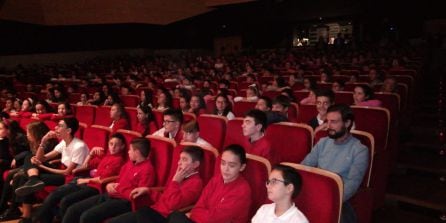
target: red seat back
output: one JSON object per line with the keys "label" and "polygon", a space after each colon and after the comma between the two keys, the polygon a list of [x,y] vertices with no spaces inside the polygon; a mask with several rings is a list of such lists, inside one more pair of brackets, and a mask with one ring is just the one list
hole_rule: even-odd
{"label": "red seat back", "polygon": [[303,123],[307,124],[313,118],[317,116],[318,112],[316,108],[316,105],[300,105],[299,108],[299,113],[297,118],[297,122],[299,123]]}
{"label": "red seat back", "polygon": [[126,148],[128,151],[130,144],[130,142],[135,138],[142,137],[141,133],[135,131],[120,129],[116,131],[118,132],[116,133],[121,133],[124,137],[126,141]]}
{"label": "red seat back", "polygon": [[151,151],[149,157],[156,173],[156,186],[165,186],[171,170],[173,153],[176,144],[174,140],[163,137],[149,135],[145,137],[150,140],[151,144]]}
{"label": "red seat back", "polygon": [[112,122],[112,120],[110,117],[110,112],[111,106],[100,106],[96,108],[96,112],[94,122],[95,125],[110,126]]}
{"label": "red seat back", "polygon": [[353,96],[353,92],[345,91],[337,91],[339,92],[335,92],[335,103],[340,104],[352,105],[354,103]]}
{"label": "red seat back", "polygon": [[152,111],[153,113],[156,124],[159,127],[157,128],[162,128],[163,126],[163,111],[153,109],[155,110]]}
{"label": "red seat back", "polygon": [[266,180],[268,180],[269,175],[271,171],[271,166],[270,162],[266,159],[262,157],[250,154],[247,154],[247,159],[248,159],[246,167],[242,173],[242,174],[248,182],[250,186],[252,198],[251,196],[252,203],[251,205],[250,216],[253,216],[257,210],[260,206],[268,201],[267,193],[267,189],[265,185]]}
{"label": "red seat back", "polygon": [[322,169],[305,166],[299,164],[283,163],[294,168],[299,172],[302,178],[302,187],[300,193],[294,200],[296,205],[303,213],[311,223],[339,223],[342,205],[343,187],[342,179],[336,174]]}
{"label": "red seat back", "polygon": [[111,129],[101,126],[93,125],[84,129],[83,140],[88,146],[90,149],[97,146],[98,147],[108,148],[108,138],[111,133]]}
{"label": "red seat back", "polygon": [[243,136],[242,126],[243,122],[243,118],[236,118],[232,120],[229,120],[227,123],[226,134],[224,143],[224,147],[229,145],[234,144],[242,145],[249,144],[247,137]]}
{"label": "red seat back", "polygon": [[136,107],[138,105],[139,101],[139,97],[136,95],[121,95],[120,97],[122,102],[124,106],[129,107]]}
{"label": "red seat back", "polygon": [[256,102],[248,101],[237,101],[239,102],[235,102],[233,108],[233,112],[236,117],[244,117],[245,113],[250,110],[255,108]]}
{"label": "red seat back", "polygon": [[188,123],[190,121],[196,120],[196,115],[193,113],[187,112],[183,112],[183,124]]}
{"label": "red seat back", "polygon": [[81,122],[85,123],[88,125],[92,125],[94,122],[96,114],[96,110],[97,106],[94,106],[86,105],[84,106],[76,106],[76,117],[80,123]]}
{"label": "red seat back", "polygon": [[291,162],[300,163],[311,150],[312,146],[313,135],[313,131],[311,127],[305,124],[301,124],[285,122],[271,124],[266,130],[265,136],[271,144],[271,148],[277,162]]}
{"label": "red seat back", "polygon": [[201,137],[208,142],[213,146],[219,151],[221,151],[224,143],[226,132],[227,118],[215,115],[213,115],[203,114],[198,117],[197,121],[199,125],[200,129],[200,137]]}
{"label": "red seat back", "polygon": [[130,125],[130,129],[132,130],[136,130],[138,125],[137,110],[137,108],[131,107],[125,107],[125,110],[128,116]]}

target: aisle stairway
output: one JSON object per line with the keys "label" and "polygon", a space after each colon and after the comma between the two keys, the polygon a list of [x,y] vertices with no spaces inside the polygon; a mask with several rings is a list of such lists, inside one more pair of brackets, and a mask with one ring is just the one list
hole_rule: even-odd
{"label": "aisle stairway", "polygon": [[446,221],[446,154],[440,153],[441,144],[438,136],[439,130],[439,119],[446,119],[446,111],[439,112],[439,106],[438,102],[439,92],[439,75],[431,74],[426,74],[419,83],[418,94],[415,99],[410,122],[406,128],[401,128],[400,135],[400,146],[397,164],[389,178],[386,196],[386,203],[385,207],[375,212],[373,222],[380,223],[394,222],[417,223],[421,222],[425,223]]}

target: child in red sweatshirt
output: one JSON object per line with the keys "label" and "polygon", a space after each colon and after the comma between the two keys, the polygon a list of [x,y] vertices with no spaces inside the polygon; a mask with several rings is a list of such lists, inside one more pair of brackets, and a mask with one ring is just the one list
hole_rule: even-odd
{"label": "child in red sweatshirt", "polygon": [[[162,223],[167,222],[167,216],[174,211],[186,207],[195,203],[198,199],[201,193],[203,187],[203,183],[197,170],[203,157],[203,152],[201,148],[196,146],[189,146],[184,148],[180,155],[177,171],[168,184],[163,193],[156,203],[148,207],[141,208],[136,212],[131,212],[121,215],[110,220],[109,223],[118,223],[123,222],[130,223],[139,222]],[[133,198],[137,198],[144,194],[150,193],[150,188],[137,188],[132,191]]]}
{"label": "child in red sweatshirt", "polygon": [[168,223],[245,223],[249,221],[249,212],[251,204],[251,190],[249,184],[240,173],[243,171],[246,165],[246,154],[244,148],[238,145],[231,145],[226,147],[221,156],[221,163],[220,165],[221,175],[214,176],[207,185],[195,206],[190,213],[189,217],[180,212],[173,212],[168,218]]}
{"label": "child in red sweatshirt", "polygon": [[122,167],[119,175],[119,179],[117,183],[109,183],[106,187],[107,193],[94,196],[77,203],[68,208],[62,222],[67,223],[71,222],[76,223],[81,222],[85,223],[96,222],[101,222],[106,219],[131,211],[131,193],[135,188],[142,187],[149,187],[154,185],[155,181],[155,173],[153,167],[148,158],[150,150],[150,140],[143,138],[136,138],[131,141],[130,147],[128,152],[129,156],[129,161]]}

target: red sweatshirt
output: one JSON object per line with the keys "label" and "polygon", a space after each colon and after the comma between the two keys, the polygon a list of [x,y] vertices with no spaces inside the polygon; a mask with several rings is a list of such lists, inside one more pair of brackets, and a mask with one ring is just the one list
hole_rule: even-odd
{"label": "red sweatshirt", "polygon": [[129,124],[127,120],[122,118],[112,122],[113,126],[112,127],[112,131],[113,133],[117,131],[119,129],[130,129],[129,126]]}
{"label": "red sweatshirt", "polygon": [[205,188],[197,203],[191,212],[191,220],[197,223],[245,223],[249,221],[249,214],[251,203],[251,190],[247,181],[241,175],[235,180],[229,183],[225,184],[221,176],[214,176],[209,182]]}
{"label": "red sweatshirt", "polygon": [[266,158],[267,159],[271,162],[273,163],[274,159],[274,157],[272,154],[271,145],[269,141],[266,137],[263,136],[263,137],[252,143],[251,144],[248,139],[248,142],[244,146],[246,153],[248,153]]}
{"label": "red sweatshirt", "polygon": [[110,194],[111,197],[119,198],[129,200],[131,200],[130,196],[130,192],[135,188],[140,187],[152,187],[155,183],[155,172],[153,167],[148,159],[136,164],[135,165],[132,161],[128,161],[121,169],[119,176],[118,185],[116,188],[117,193]]}
{"label": "red sweatshirt", "polygon": [[170,182],[161,196],[156,203],[151,206],[151,207],[165,217],[174,211],[188,206],[194,204],[198,199],[202,191],[203,186],[203,182],[198,173],[196,173],[187,178],[180,183],[173,181]]}
{"label": "red sweatshirt", "polygon": [[[93,177],[98,177],[102,179],[113,176],[118,175],[121,168],[125,161],[124,156],[123,158],[122,154],[118,154],[110,155],[109,154],[104,157],[101,160],[98,165],[96,169],[96,173]],[[100,192],[100,189],[101,185],[96,183],[88,183],[87,185],[94,188],[98,189]]]}

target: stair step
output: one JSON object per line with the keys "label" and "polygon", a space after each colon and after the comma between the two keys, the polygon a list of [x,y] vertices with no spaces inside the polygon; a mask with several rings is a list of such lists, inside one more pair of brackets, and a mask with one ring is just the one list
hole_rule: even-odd
{"label": "stair step", "polygon": [[394,175],[389,178],[389,182],[387,190],[386,198],[392,200],[404,202],[418,206],[435,210],[443,212],[446,212],[446,190],[444,190],[446,187],[446,182],[441,182],[438,178],[428,177],[421,175]]}
{"label": "stair step", "polygon": [[439,156],[438,151],[432,148],[413,148],[409,149],[401,150],[398,156],[398,162],[397,167],[402,168],[406,168],[419,170],[431,173],[441,174],[442,175],[446,175],[446,156]]}
{"label": "stair step", "polygon": [[373,219],[373,223],[393,223],[397,222],[412,223],[445,223],[438,218],[440,214],[436,211],[428,210],[424,209],[407,207],[408,205],[403,204],[398,202],[386,202],[385,207],[374,212]]}

